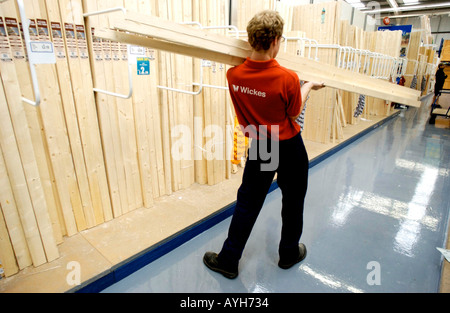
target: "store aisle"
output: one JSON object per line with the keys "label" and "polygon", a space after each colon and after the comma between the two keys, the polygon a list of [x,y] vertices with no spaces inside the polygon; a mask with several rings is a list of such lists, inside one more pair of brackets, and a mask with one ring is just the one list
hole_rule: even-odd
{"label": "store aisle", "polygon": [[108,288],[104,292],[220,293],[299,292],[438,292],[441,272],[442,256],[435,247],[444,247],[449,218],[450,196],[450,130],[428,125],[428,107],[424,106],[420,109],[412,108],[403,111],[400,115],[314,167],[310,171],[309,188],[306,201],[304,234],[302,238],[308,249],[308,256],[302,263],[288,270],[278,268],[277,248],[281,230],[280,217],[281,192],[277,189],[269,195],[245,250],[240,265],[240,272],[237,279],[229,280],[203,266],[202,258],[205,251],[218,251],[221,247],[230,222],[230,217],[169,253]]}

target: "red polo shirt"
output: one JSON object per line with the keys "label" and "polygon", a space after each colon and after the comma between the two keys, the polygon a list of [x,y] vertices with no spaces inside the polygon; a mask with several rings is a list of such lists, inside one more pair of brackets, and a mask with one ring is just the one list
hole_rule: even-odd
{"label": "red polo shirt", "polygon": [[261,130],[260,126],[267,126],[267,131],[270,137],[272,126],[279,125],[279,137],[273,139],[286,140],[292,138],[300,132],[300,126],[289,118],[291,116],[297,116],[300,112],[302,103],[300,82],[296,73],[279,65],[275,58],[268,61],[256,61],[248,58],[243,64],[232,68],[227,72],[227,76],[231,98],[234,106],[239,123],[244,128],[244,132],[247,137],[256,138],[260,139],[265,138],[263,130],[259,132],[258,136],[247,126],[251,125],[256,127],[256,129]]}

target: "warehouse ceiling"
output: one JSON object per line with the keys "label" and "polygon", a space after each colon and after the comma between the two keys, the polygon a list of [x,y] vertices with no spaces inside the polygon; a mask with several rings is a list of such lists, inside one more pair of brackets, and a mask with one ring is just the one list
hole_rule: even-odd
{"label": "warehouse ceiling", "polygon": [[409,0],[387,0],[379,1],[357,0],[344,0],[356,8],[370,15],[374,15],[377,14],[382,17],[389,16],[389,17],[396,16],[402,16],[406,17],[424,15],[433,15],[450,14],[450,1],[445,1],[439,0],[435,1],[419,0],[421,1]]}

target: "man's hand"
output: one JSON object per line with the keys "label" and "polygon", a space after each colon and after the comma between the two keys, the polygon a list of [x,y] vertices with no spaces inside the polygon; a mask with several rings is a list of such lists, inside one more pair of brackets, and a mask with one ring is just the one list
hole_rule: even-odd
{"label": "man's hand", "polygon": [[315,82],[306,82],[302,85],[301,89],[302,99],[302,104],[300,112],[297,116],[291,116],[290,118],[295,121],[300,115],[302,111],[306,100],[311,90],[319,90],[325,87],[325,85],[323,82],[319,83]]}
{"label": "man's hand", "polygon": [[315,82],[307,82],[303,85],[305,85],[309,84],[310,85],[309,89],[312,90],[319,90],[325,87],[325,85],[322,81],[321,83]]}
{"label": "man's hand", "polygon": [[325,85],[323,82],[317,83],[319,82],[305,82],[301,88],[302,100],[302,104],[304,104],[311,90],[319,90],[325,87]]}

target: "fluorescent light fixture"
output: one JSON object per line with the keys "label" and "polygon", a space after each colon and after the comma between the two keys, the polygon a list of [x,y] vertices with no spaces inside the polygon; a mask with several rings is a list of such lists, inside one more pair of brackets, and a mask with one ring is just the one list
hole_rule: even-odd
{"label": "fluorescent light fixture", "polygon": [[365,5],[361,3],[357,4],[351,5],[356,8],[362,8],[360,9],[365,8]]}
{"label": "fluorescent light fixture", "polygon": [[365,5],[359,0],[346,0],[346,2],[350,4],[352,6],[356,8],[365,8]]}
{"label": "fluorescent light fixture", "polygon": [[392,8],[398,8],[398,5],[396,1],[394,0],[388,0],[388,2]]}
{"label": "fluorescent light fixture", "polygon": [[423,9],[428,9],[444,7],[450,7],[450,2],[446,2],[444,3],[433,4],[419,5],[402,7],[394,8],[396,9],[392,8],[381,9],[375,10],[365,11],[365,13],[379,13],[384,12],[403,11],[409,11]]}
{"label": "fluorescent light fixture", "polygon": [[417,0],[403,0],[403,3],[406,5],[410,5],[417,4],[420,2]]}
{"label": "fluorescent light fixture", "polygon": [[396,1],[394,0],[388,0],[388,2],[392,9],[393,7],[394,11],[394,12],[398,12],[398,5]]}
{"label": "fluorescent light fixture", "polygon": [[[417,13],[419,14],[414,14],[396,15],[388,15],[388,16],[390,19],[401,18],[413,17],[422,16],[425,14],[423,13]],[[427,14],[425,15],[432,16],[444,15],[449,14],[450,16],[450,11],[444,11],[446,12],[432,13]],[[384,17],[385,16],[381,16],[376,19],[378,19],[382,20]]]}

